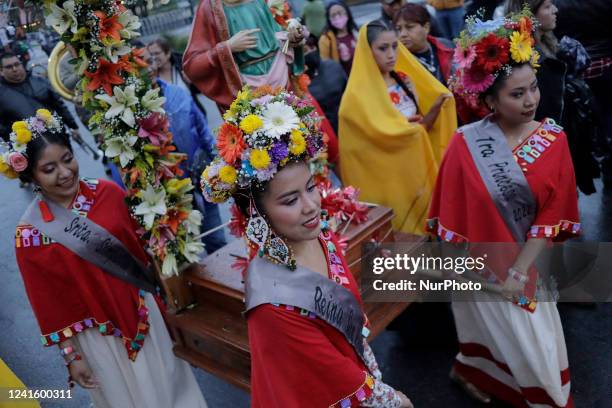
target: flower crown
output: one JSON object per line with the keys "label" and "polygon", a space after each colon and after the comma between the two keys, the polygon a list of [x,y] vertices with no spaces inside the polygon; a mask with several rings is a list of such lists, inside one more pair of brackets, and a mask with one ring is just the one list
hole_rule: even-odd
{"label": "flower crown", "polygon": [[6,177],[12,179],[17,178],[19,173],[23,171],[27,168],[28,164],[26,152],[27,144],[31,141],[47,133],[62,133],[64,128],[60,118],[46,109],[37,109],[36,115],[12,124],[12,131],[9,136],[9,141],[1,143],[5,150],[0,156],[0,172]]}
{"label": "flower crown", "polygon": [[264,87],[252,90],[245,86],[223,116],[225,121],[218,130],[217,143],[218,154],[202,174],[201,185],[204,195],[208,201],[218,203],[226,201],[239,189],[247,189],[254,185],[261,184],[272,179],[278,170],[291,161],[296,160],[317,158],[324,148],[323,137],[318,126],[319,120],[314,108],[309,102],[281,89],[275,89]]}
{"label": "flower crown", "polygon": [[450,85],[453,92],[474,108],[478,107],[478,96],[484,92],[492,85],[499,74],[503,73],[507,75],[511,73],[511,67],[513,63],[528,63],[534,68],[538,68],[539,54],[534,47],[535,41],[533,35],[535,28],[533,16],[527,7],[520,12],[509,16],[483,22],[477,18],[473,17],[466,19],[466,29],[461,32],[460,36],[456,41],[456,48],[454,53],[453,62],[457,68]]}

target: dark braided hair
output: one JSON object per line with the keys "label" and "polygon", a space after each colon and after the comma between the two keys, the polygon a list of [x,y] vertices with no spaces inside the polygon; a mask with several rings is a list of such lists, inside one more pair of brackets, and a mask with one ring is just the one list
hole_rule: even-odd
{"label": "dark braided hair", "polygon": [[[367,24],[367,40],[370,47],[371,48],[374,41],[384,32],[396,32],[395,28],[382,19],[378,19],[371,22]],[[415,95],[410,89],[405,82],[395,70],[390,71],[391,76],[395,81],[402,89],[410,99],[414,102],[415,106],[418,106]]]}

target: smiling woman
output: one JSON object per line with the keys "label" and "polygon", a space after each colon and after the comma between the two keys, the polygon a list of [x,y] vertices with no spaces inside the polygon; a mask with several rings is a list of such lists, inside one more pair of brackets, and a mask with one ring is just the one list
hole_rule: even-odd
{"label": "smiling woman", "polygon": [[96,407],[207,407],[188,364],[172,355],[172,344],[161,315],[150,270],[150,259],[136,233],[136,225],[125,203],[125,194],[113,183],[101,180],[79,179],[79,167],[61,120],[44,109],[38,109],[36,116],[14,123],[7,152],[0,157],[0,172],[9,177],[17,177],[35,184],[37,195],[22,217],[15,234],[16,257],[30,303],[39,325],[44,346],[58,346],[68,369],[70,385],[76,383],[88,390]]}
{"label": "smiling woman", "polygon": [[311,104],[287,92],[262,88],[253,90],[245,88],[231,106],[221,131],[232,136],[233,148],[219,149],[219,154],[202,174],[202,189],[209,200],[217,202],[233,198],[243,221],[235,222],[250,247],[250,260],[245,278],[246,311],[251,359],[252,404],[253,408],[309,407],[413,407],[407,397],[384,383],[372,352],[366,341],[369,331],[357,285],[342,255],[334,235],[328,228],[321,211],[321,197],[309,164],[319,159],[323,149],[322,137]]}

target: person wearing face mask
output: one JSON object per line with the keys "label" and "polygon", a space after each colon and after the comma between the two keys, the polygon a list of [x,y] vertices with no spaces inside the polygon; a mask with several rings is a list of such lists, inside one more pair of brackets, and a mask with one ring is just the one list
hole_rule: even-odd
{"label": "person wearing face mask", "polygon": [[596,191],[594,180],[600,176],[599,163],[594,159],[592,141],[597,138],[599,119],[596,114],[595,100],[590,88],[584,80],[583,75],[590,64],[590,59],[584,47],[576,40],[566,36],[559,41],[553,31],[556,27],[558,9],[552,0],[510,0],[506,5],[506,13],[519,12],[526,4],[539,23],[535,32],[535,45],[541,56],[537,73],[538,83],[542,96],[542,101],[535,116],[536,120],[551,118],[563,126],[567,135],[572,156],[577,184],[581,192],[588,195]]}
{"label": "person wearing face mask", "polygon": [[351,11],[343,1],[339,0],[334,0],[327,4],[326,14],[327,18],[327,29],[322,35],[319,40],[319,51],[322,59],[331,59],[341,64],[348,75],[351,69],[358,34],[356,25],[353,19]]}
{"label": "person wearing face mask", "polygon": [[360,30],[354,64],[340,108],[339,137],[342,181],[359,189],[362,200],[390,207],[394,210],[393,229],[404,233],[424,234],[426,216],[440,161],[446,146],[457,126],[454,102],[449,90],[432,76],[399,42],[394,28],[381,20],[375,20]]}
{"label": "person wearing face mask", "polygon": [[306,72],[311,80],[308,88],[310,93],[317,101],[321,107],[336,133],[338,132],[338,111],[340,104],[348,79],[346,73],[342,67],[338,62],[331,60],[322,60],[320,57],[316,38],[310,35],[305,45],[305,56]]}
{"label": "person wearing face mask", "polygon": [[[406,396],[385,383],[373,353],[367,341],[370,330],[357,284],[347,265],[335,235],[328,225],[321,208],[321,196],[310,165],[322,152],[323,142],[314,112],[308,110],[309,103],[286,92],[257,89],[242,95],[238,116],[266,123],[263,128],[254,128],[233,117],[222,125],[219,135],[233,137],[235,145],[221,150],[204,173],[202,187],[206,198],[216,203],[233,198],[236,211],[242,220],[237,228],[247,243],[249,258],[245,273],[245,312],[251,356],[251,408],[342,408],[351,407],[374,408],[413,408],[412,404]],[[268,124],[268,114],[278,119]],[[257,130],[257,139],[251,135]]]}
{"label": "person wearing face mask", "polygon": [[424,66],[437,79],[441,82],[446,85],[449,78],[452,72],[453,43],[446,39],[442,38],[438,38],[430,35],[431,23],[431,16],[425,7],[418,4],[410,3],[404,5],[395,16],[393,22],[398,32],[400,41]]}

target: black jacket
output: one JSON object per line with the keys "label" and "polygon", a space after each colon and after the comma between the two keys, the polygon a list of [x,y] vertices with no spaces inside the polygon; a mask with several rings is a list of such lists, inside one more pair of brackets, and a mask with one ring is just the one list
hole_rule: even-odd
{"label": "black jacket", "polygon": [[35,115],[37,109],[45,108],[51,111],[55,111],[62,119],[65,124],[72,129],[78,129],[77,124],[58,94],[53,91],[48,81],[44,78],[28,75],[25,81],[19,84],[13,84],[0,79],[0,134],[2,138],[7,139],[13,122]]}
{"label": "black jacket", "polygon": [[593,180],[599,176],[599,170],[598,165],[592,154],[592,141],[597,135],[596,119],[594,113],[592,96],[590,90],[584,81],[578,77],[569,74],[574,70],[567,63],[557,58],[544,57],[537,72],[538,85],[540,89],[541,97],[535,119],[551,118],[563,126],[568,138],[568,142],[573,163],[577,186],[584,194],[588,195],[596,192]]}
{"label": "black jacket", "polygon": [[338,132],[338,112],[342,96],[347,83],[347,77],[345,72],[341,65],[337,62],[332,60],[321,60],[320,64],[317,70],[317,74],[312,77],[309,87],[309,91],[321,107],[336,133]]}
{"label": "black jacket", "polygon": [[566,35],[580,41],[585,47],[592,59],[597,59],[607,57],[612,57],[612,26],[611,22],[612,12],[612,0],[556,0],[555,5],[559,8],[556,33],[558,38]]}

